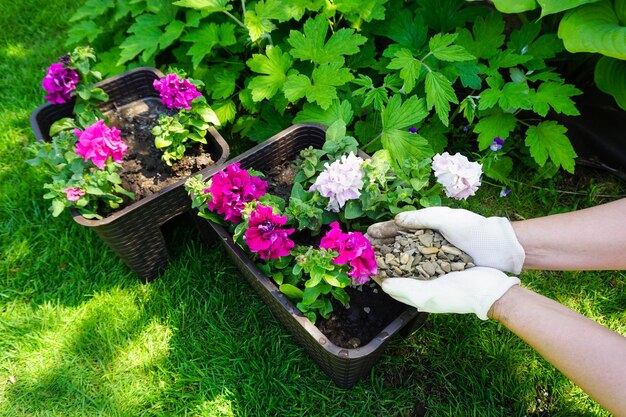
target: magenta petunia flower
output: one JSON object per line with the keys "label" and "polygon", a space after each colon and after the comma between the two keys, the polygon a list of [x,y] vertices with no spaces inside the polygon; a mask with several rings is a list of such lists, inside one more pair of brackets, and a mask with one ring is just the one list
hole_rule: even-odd
{"label": "magenta petunia flower", "polygon": [[66,197],[68,201],[77,201],[81,196],[85,195],[85,192],[79,188],[73,187],[75,188],[69,187],[64,190],[65,194],[66,192]]}
{"label": "magenta petunia flower", "polygon": [[71,68],[67,68],[61,63],[55,63],[49,66],[42,81],[42,88],[49,93],[45,97],[51,104],[62,104],[70,100],[71,96],[70,93],[76,89],[76,85],[79,80],[79,76],[77,72]]}
{"label": "magenta petunia flower", "polygon": [[78,142],[75,151],[79,155],[84,158],[85,161],[90,160],[100,169],[104,169],[104,166],[109,156],[116,162],[122,162],[122,159],[127,150],[127,146],[121,138],[121,132],[115,127],[110,128],[104,124],[104,120],[98,120],[97,122],[89,126],[83,131],[76,129],[74,131],[78,138]]}
{"label": "magenta petunia flower", "polygon": [[356,232],[342,233],[338,222],[334,222],[330,224],[331,229],[321,240],[320,247],[324,249],[329,249],[337,252],[340,254],[332,260],[336,264],[349,264],[352,268],[348,275],[353,278],[354,283],[360,285],[367,283],[372,276],[376,275],[378,271],[375,257],[375,253],[368,239],[361,232]]}
{"label": "magenta petunia flower", "polygon": [[195,85],[191,84],[186,78],[181,79],[175,74],[169,74],[162,78],[154,81],[153,84],[154,88],[160,93],[162,103],[166,105],[168,108],[179,109],[183,108],[189,110],[191,102],[202,94],[197,89]]}
{"label": "magenta petunia flower", "polygon": [[232,164],[215,174],[212,179],[211,184],[204,192],[211,194],[211,200],[207,202],[209,210],[224,216],[224,219],[236,223],[241,222],[241,213],[245,206],[245,203],[250,202],[259,198],[265,194],[267,187],[267,183],[260,178],[251,176],[248,171],[240,168],[239,162]]}
{"label": "magenta petunia flower", "polygon": [[293,233],[295,229],[283,229],[288,217],[279,215],[273,214],[272,208],[268,206],[257,205],[256,209],[252,211],[250,217],[245,235],[246,242],[251,251],[259,254],[261,259],[276,259],[288,255],[290,250],[296,245],[288,236]]}

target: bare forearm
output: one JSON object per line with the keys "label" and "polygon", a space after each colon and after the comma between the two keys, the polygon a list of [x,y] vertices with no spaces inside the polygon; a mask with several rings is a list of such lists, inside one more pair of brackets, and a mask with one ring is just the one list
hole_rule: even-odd
{"label": "bare forearm", "polygon": [[600,404],[616,416],[626,416],[626,338],[571,310],[554,301],[518,286],[514,286],[490,308],[489,317],[499,321],[537,351],[565,375],[579,386]]}
{"label": "bare forearm", "polygon": [[607,270],[626,269],[626,198],[614,202],[574,212],[554,215],[511,223],[516,235],[526,254],[524,269],[575,270]]}

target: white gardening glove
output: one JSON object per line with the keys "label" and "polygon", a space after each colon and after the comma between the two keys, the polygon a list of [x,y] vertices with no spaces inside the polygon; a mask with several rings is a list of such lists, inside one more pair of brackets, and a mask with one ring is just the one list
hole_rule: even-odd
{"label": "white gardening glove", "polygon": [[367,232],[368,238],[374,242],[378,241],[385,242],[391,237],[396,235],[399,229],[433,229],[439,231],[446,240],[472,257],[475,265],[490,267],[517,274],[521,271],[525,258],[525,252],[518,240],[509,220],[502,217],[484,217],[464,209],[453,209],[446,207],[431,207],[418,210],[404,212],[397,214],[393,222],[384,222],[371,225]]}
{"label": "white gardening glove", "polygon": [[492,305],[508,291],[512,286],[521,284],[517,277],[511,277],[496,269],[483,267],[474,267],[467,270],[458,272],[451,272],[433,280],[425,281],[408,278],[387,278],[382,283],[382,289],[393,298],[406,304],[416,307],[419,311],[433,313],[473,313],[483,320],[488,320],[487,314]]}

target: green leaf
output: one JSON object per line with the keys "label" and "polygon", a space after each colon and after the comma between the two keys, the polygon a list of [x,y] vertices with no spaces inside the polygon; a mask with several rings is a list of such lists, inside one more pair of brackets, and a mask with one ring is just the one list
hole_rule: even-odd
{"label": "green leaf", "polygon": [[231,68],[217,68],[212,74],[212,79],[210,84],[211,92],[211,97],[214,99],[221,99],[230,97],[234,93],[236,86],[236,82],[239,76],[239,73]]}
{"label": "green leaf", "polygon": [[396,93],[389,101],[387,105],[381,113],[384,132],[396,129],[404,130],[424,120],[428,115],[424,100],[416,96],[412,96],[403,103],[400,95]]}
{"label": "green leaf", "polygon": [[509,137],[510,133],[514,131],[517,123],[515,116],[509,113],[505,113],[500,111],[497,111],[481,118],[474,128],[474,132],[478,134],[479,150],[483,150],[489,147],[493,141],[495,137],[500,137],[501,139],[505,139]]}
{"label": "green leaf", "polygon": [[110,8],[114,7],[114,3],[104,0],[87,0],[71,17],[69,20],[71,22],[86,21],[90,19],[93,20],[103,15],[105,15]]}
{"label": "green leaf", "polygon": [[302,303],[308,305],[313,304],[318,298],[321,292],[319,287],[315,286],[313,286],[305,288],[304,293],[303,291]]}
{"label": "green leaf", "polygon": [[165,49],[174,43],[181,35],[185,27],[185,23],[179,20],[172,20],[164,29],[164,31],[159,41],[159,45],[161,49]]}
{"label": "green leaf", "polygon": [[530,98],[530,88],[525,84],[510,82],[505,84],[501,91],[498,103],[501,108],[506,111],[512,109],[522,109],[527,110],[531,109],[532,105]]}
{"label": "green leaf", "polygon": [[548,158],[556,165],[562,167],[570,173],[574,172],[576,154],[569,140],[565,134],[568,130],[563,126],[554,121],[544,121],[535,126],[529,127],[526,133],[526,137],[525,144],[529,147],[530,153],[534,160],[541,166],[545,164]]}
{"label": "green leaf", "polygon": [[65,117],[58,120],[53,123],[50,127],[49,133],[50,137],[52,137],[65,130],[73,129],[77,127],[74,119],[69,117]]}
{"label": "green leaf", "polygon": [[397,167],[401,167],[406,159],[412,159],[419,160],[432,157],[434,153],[428,141],[423,137],[418,134],[411,133],[407,131],[394,129],[395,130],[384,131],[381,137],[382,146],[389,151]]}
{"label": "green leaf", "polygon": [[283,284],[279,286],[279,290],[289,298],[294,301],[298,301],[302,300],[304,294],[303,291],[293,285],[289,284]]}
{"label": "green leaf", "polygon": [[286,79],[283,86],[283,92],[288,100],[293,103],[304,97],[311,86],[311,81],[306,75],[300,74],[290,74]]}
{"label": "green leaf", "polygon": [[597,52],[607,56],[623,60],[626,60],[626,28],[620,22],[610,0],[604,0],[598,3],[588,4],[566,12],[559,24],[558,35],[563,41],[566,49],[571,52]]}
{"label": "green leaf", "polygon": [[542,8],[541,17],[544,17],[548,15],[557,13],[576,8],[584,4],[596,2],[600,0],[536,0]]}
{"label": "green leaf", "polygon": [[273,23],[268,19],[257,15],[255,11],[249,10],[245,12],[244,20],[244,24],[248,30],[249,35],[252,42],[255,42],[259,39],[266,33],[270,33],[275,27]]}
{"label": "green leaf", "polygon": [[57,199],[53,199],[51,202],[52,206],[51,205],[52,213],[53,217],[58,217],[65,208],[65,203],[61,200]]}
{"label": "green leaf", "polygon": [[438,59],[449,62],[464,61],[475,59],[476,58],[460,45],[450,45],[458,37],[458,33],[452,34],[442,34],[440,33],[433,36],[429,41],[429,48],[433,55]]}
{"label": "green leaf", "polygon": [[102,27],[98,25],[94,21],[90,20],[84,20],[72,25],[68,32],[68,38],[65,44],[68,45],[75,45],[80,43],[85,39],[89,42],[93,42],[103,31]]}
{"label": "green leaf", "polygon": [[508,0],[492,0],[492,2],[498,11],[505,13],[511,14],[520,13],[527,11],[533,10],[538,7],[536,0],[518,0],[514,1]]}
{"label": "green leaf", "polygon": [[441,33],[437,33],[429,39],[429,50],[434,53],[436,51],[441,50],[452,44],[456,39],[458,37],[458,33],[446,34]]}
{"label": "green leaf", "polygon": [[552,82],[546,82],[541,84],[537,90],[532,96],[532,110],[544,118],[547,114],[550,106],[555,112],[573,116],[580,114],[576,107],[574,102],[569,97],[582,94],[582,92],[570,84],[563,84]]}
{"label": "green leaf", "polygon": [[405,9],[402,9],[400,13],[394,14],[388,24],[383,25],[381,28],[383,35],[391,39],[401,46],[416,52],[419,51],[425,42],[428,28],[424,23],[422,16]]}
{"label": "green leaf", "polygon": [[287,73],[293,62],[290,56],[282,51],[277,45],[276,47],[268,47],[266,50],[266,55],[258,54],[253,54],[251,58],[246,61],[247,65],[253,72],[266,75],[253,77],[248,86],[252,91],[252,97],[254,101],[260,101],[272,98],[283,86],[287,78]]}
{"label": "green leaf", "polygon": [[400,77],[404,82],[404,92],[408,94],[412,91],[415,86],[420,70],[422,67],[422,62],[413,56],[412,52],[407,49],[403,48],[396,52],[387,67],[390,69],[400,69]]}
{"label": "green leaf", "polygon": [[427,107],[428,111],[434,107],[439,118],[446,127],[449,123],[448,115],[450,110],[450,102],[455,103],[459,103],[451,83],[443,74],[436,72],[430,72],[426,75],[425,84]]}
{"label": "green leaf", "polygon": [[504,22],[501,15],[497,13],[488,14],[485,18],[478,17],[475,22],[471,32],[464,28],[458,29],[458,37],[455,44],[462,46],[472,55],[478,58],[488,59],[501,52],[500,47],[504,44],[505,36],[503,35],[504,27]]}
{"label": "green leaf", "polygon": [[194,68],[198,67],[200,63],[205,56],[210,55],[214,48],[219,46],[224,47],[233,45],[237,42],[234,34],[235,26],[230,23],[225,23],[218,25],[212,22],[210,23],[201,25],[199,28],[190,30],[181,40],[187,42],[191,42],[192,46],[188,50],[187,55],[191,56]]}
{"label": "green leaf", "polygon": [[499,181],[505,184],[508,184],[513,165],[513,160],[509,157],[501,156],[490,164],[483,164],[483,171],[485,175],[497,181]]}
{"label": "green leaf", "polygon": [[346,203],[345,208],[345,217],[350,220],[352,219],[356,219],[360,217],[364,214],[360,201],[356,200],[351,200]]}
{"label": "green leaf", "polygon": [[232,9],[232,7],[229,3],[229,0],[179,0],[172,3],[178,6],[200,10],[204,12],[208,15],[212,13],[228,11]]}
{"label": "green leaf", "polygon": [[457,62],[454,66],[461,80],[462,85],[467,88],[478,90],[482,88],[482,81],[480,76],[481,72],[481,68],[477,64],[469,62]]}
{"label": "green leaf", "polygon": [[325,282],[329,284],[333,287],[340,288],[344,288],[350,285],[351,281],[349,277],[343,274],[336,274],[338,275],[326,273],[323,277]]}
{"label": "green leaf", "polygon": [[530,61],[534,58],[529,55],[521,55],[516,53],[508,49],[500,53],[489,59],[489,65],[492,69],[505,68],[509,68],[517,66],[525,63]]}
{"label": "green leaf", "polygon": [[290,52],[293,57],[305,61],[310,61],[319,64],[335,62],[343,63],[345,55],[352,55],[359,52],[359,46],[364,44],[368,40],[364,36],[354,33],[354,29],[338,29],[326,42],[326,37],[329,26],[328,21],[321,13],[314,18],[308,19],[305,23],[302,32],[292,30],[287,41],[293,48]]}
{"label": "green leaf", "polygon": [[294,123],[299,123],[310,122],[319,123],[328,126],[339,120],[343,120],[347,126],[352,122],[353,114],[352,107],[349,101],[333,100],[331,106],[325,110],[313,103],[305,103],[302,110],[298,113],[294,119]]}
{"label": "green leaf", "polygon": [[602,57],[596,64],[594,75],[595,82],[598,88],[602,91],[613,96],[618,104],[622,109],[626,110],[626,62],[607,57]]}
{"label": "green leaf", "polygon": [[305,96],[309,102],[315,102],[324,110],[328,109],[334,100],[338,98],[336,89],[335,87],[343,85],[351,81],[353,77],[348,68],[342,68],[339,62],[321,65],[314,69],[312,75],[312,80],[302,74],[290,74],[284,84],[283,89],[285,96],[289,101],[294,102]]}
{"label": "green leaf", "polygon": [[217,123],[211,122],[217,126],[224,125],[234,120],[237,114],[236,106],[233,100],[228,100],[222,103],[213,103],[213,109],[214,113],[217,119]]}
{"label": "green leaf", "polygon": [[119,66],[133,59],[140,54],[142,59],[145,61],[149,60],[155,53],[157,49],[163,33],[158,27],[149,22],[149,19],[145,19],[134,24],[128,29],[134,33],[127,37],[119,46],[121,50],[120,57],[118,61]]}

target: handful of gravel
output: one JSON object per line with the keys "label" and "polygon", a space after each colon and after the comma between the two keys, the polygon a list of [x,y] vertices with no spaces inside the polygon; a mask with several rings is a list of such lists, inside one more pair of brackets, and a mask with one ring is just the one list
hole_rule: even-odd
{"label": "handful of gravel", "polygon": [[381,280],[392,277],[412,278],[422,280],[429,280],[453,271],[461,271],[475,266],[471,257],[445,240],[441,234],[436,231],[428,229],[420,229],[413,231],[400,231],[393,243],[378,245],[374,245],[379,272],[376,279]]}

